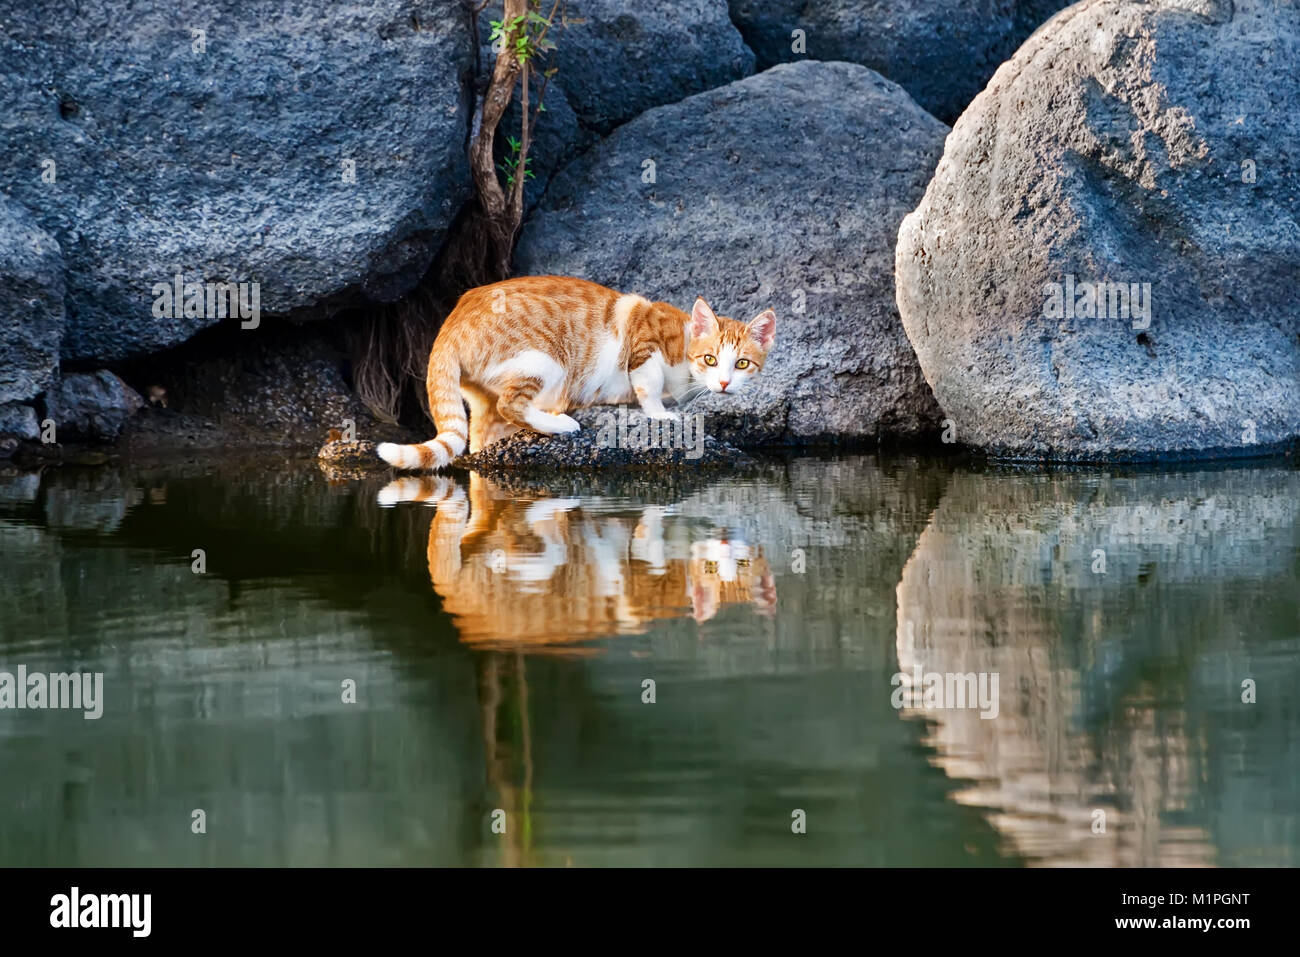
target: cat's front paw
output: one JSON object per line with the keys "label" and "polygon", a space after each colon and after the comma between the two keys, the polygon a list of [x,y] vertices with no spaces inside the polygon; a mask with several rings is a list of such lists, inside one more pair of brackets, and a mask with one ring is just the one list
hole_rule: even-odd
{"label": "cat's front paw", "polygon": [[565,414],[554,415],[553,422],[554,427],[553,434],[566,434],[580,431],[581,427],[579,423],[571,417]]}

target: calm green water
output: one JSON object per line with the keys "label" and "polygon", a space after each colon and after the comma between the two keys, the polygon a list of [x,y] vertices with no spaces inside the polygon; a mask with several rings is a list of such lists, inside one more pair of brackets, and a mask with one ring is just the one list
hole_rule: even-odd
{"label": "calm green water", "polygon": [[[570,478],[501,487],[481,478],[402,483],[383,494],[383,479],[329,482],[310,462],[208,468],[61,470],[0,478],[0,672],[103,672],[103,716],[90,721],[74,710],[0,710],[0,865],[615,865],[619,864],[1114,865],[1297,865],[1300,857],[1300,472],[1288,465],[1154,472],[1015,472],[907,458],[855,457],[777,462],[748,477]],[[894,694],[894,674],[996,674],[997,716]],[[194,810],[205,812],[206,833],[193,833]]]}

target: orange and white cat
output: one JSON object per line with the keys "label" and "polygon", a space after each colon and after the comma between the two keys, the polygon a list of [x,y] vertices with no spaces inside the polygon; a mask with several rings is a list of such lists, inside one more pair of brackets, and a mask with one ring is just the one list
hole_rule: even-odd
{"label": "orange and white cat", "polygon": [[777,607],[776,580],[760,545],[750,545],[723,529],[671,514],[673,510],[659,505],[599,507],[601,503],[506,487],[472,471],[466,483],[448,476],[405,476],[392,481],[378,494],[381,505],[416,502],[437,506],[429,528],[427,558],[429,577],[445,611],[453,617],[461,641],[482,647],[567,646],[591,638],[646,631],[654,622],[688,616],[701,624],[715,618],[724,608],[749,605],[760,617],[773,618]]}
{"label": "orange and white cat", "polygon": [[519,278],[476,288],[464,294],[441,328],[430,354],[426,383],[429,404],[437,429],[437,437],[418,445],[379,444],[377,453],[397,468],[431,470],[444,468],[467,449],[472,453],[524,427],[549,435],[577,431],[580,425],[565,412],[594,404],[636,401],[649,418],[672,418],[662,399],[683,393],[693,380],[713,392],[733,394],[745,388],[760,371],[775,340],[775,315],[769,308],[747,323],[716,315],[701,297],[689,315],[673,306],[570,277],[541,276]]}

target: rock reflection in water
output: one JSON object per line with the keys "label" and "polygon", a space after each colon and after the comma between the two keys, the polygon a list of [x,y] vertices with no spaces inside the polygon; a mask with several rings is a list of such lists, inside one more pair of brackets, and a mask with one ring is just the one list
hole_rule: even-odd
{"label": "rock reflection in water", "polygon": [[691,616],[700,623],[714,618],[725,606],[744,604],[766,617],[774,616],[777,597],[774,577],[762,550],[725,529],[674,515],[671,505],[618,510],[580,498],[505,490],[477,472],[465,484],[447,476],[397,479],[381,490],[381,504],[423,503],[436,508],[430,524],[427,557],[430,581],[465,642],[477,645],[558,644],[614,634],[640,632],[657,619]]}
{"label": "rock reflection in water", "polygon": [[[1277,800],[1279,786],[1293,808],[1300,792],[1297,715],[1283,705],[1297,686],[1295,622],[1277,619],[1277,597],[1293,580],[1300,539],[1300,472],[1246,470],[1116,477],[1100,475],[955,474],[903,572],[897,591],[897,649],[900,672],[1000,674],[1000,714],[988,721],[975,709],[923,709],[911,698],[903,715],[927,720],[936,763],[953,779],[971,782],[955,799],[991,809],[991,820],[1015,852],[1040,863],[1109,865],[1294,864],[1294,836]],[[1251,677],[1268,689],[1257,704],[1242,704],[1242,681]],[[1105,811],[1105,834],[1095,832],[1098,811]]]}

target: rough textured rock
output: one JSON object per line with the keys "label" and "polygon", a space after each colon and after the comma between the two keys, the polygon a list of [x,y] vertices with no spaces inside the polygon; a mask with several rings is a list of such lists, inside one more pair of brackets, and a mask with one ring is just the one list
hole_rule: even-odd
{"label": "rough textured rock", "polygon": [[921,434],[937,427],[938,410],[902,331],[894,299],[893,246],[898,223],[920,196],[940,153],[946,129],[894,84],[854,64],[808,62],[786,65],[639,116],[569,165],[555,180],[522,233],[516,264],[520,273],[567,273],[687,308],[703,294],[719,313],[746,320],[771,305],[778,316],[777,343],[754,388],[737,396],[706,396],[690,402],[689,411],[705,413],[709,433],[742,445]]}
{"label": "rough textured rock", "polygon": [[666,104],[749,75],[754,72],[754,56],[729,18],[726,0],[650,0],[632,5],[620,0],[566,0],[567,25],[550,34],[557,46],[548,63],[558,68],[557,80],[583,124],[603,133],[653,107]]}
{"label": "rough textured rock", "polygon": [[31,406],[19,403],[2,403],[0,407],[0,436],[6,436],[29,440],[39,438],[39,425],[35,411]]}
{"label": "rough textured rock", "polygon": [[368,475],[388,471],[388,466],[375,452],[375,442],[343,438],[337,430],[331,430],[325,444],[317,451],[317,466],[329,482],[338,483],[364,478]]}
{"label": "rough textured rock", "polygon": [[583,426],[580,431],[565,435],[545,436],[530,430],[523,430],[490,445],[476,454],[463,456],[454,463],[459,468],[488,471],[521,467],[532,469],[691,468],[746,465],[754,462],[750,456],[703,430],[708,421],[686,417],[677,422],[649,422],[639,409],[597,406],[570,413]]}
{"label": "rough textured rock", "polygon": [[[456,0],[392,0],[340,6],[309,0],[287,6],[278,0],[139,1],[125,14],[113,4],[88,0],[66,17],[18,0],[0,0],[0,88],[6,92],[0,135],[0,181],[59,242],[68,268],[68,319],[63,358],[107,361],[179,343],[216,318],[154,318],[152,288],[181,272],[188,281],[258,281],[261,311],[275,314],[316,304],[392,298],[410,286],[426,266],[469,188],[464,147],[468,116],[460,77],[473,55],[464,14]],[[355,162],[355,183],[344,182],[344,161]]]}
{"label": "rough textured rock", "polygon": [[0,459],[6,459],[13,455],[21,441],[37,439],[39,435],[39,426],[35,412],[32,407],[18,403],[0,403]]}
{"label": "rough textured rock", "polygon": [[316,454],[316,466],[330,483],[336,485],[361,479],[378,472],[386,472],[389,465],[374,452],[374,442],[364,442],[359,439],[338,438],[336,432],[331,432],[329,438]]}
{"label": "rough textured rock", "polygon": [[[1257,452],[1300,434],[1300,306],[1294,287],[1300,272],[1300,111],[1300,18],[1267,0],[1223,2],[1119,2],[1090,0],[1058,16],[1003,66],[955,127],[922,204],[902,223],[897,250],[898,301],[908,335],[960,441],[1008,456],[1069,459]],[[1090,309],[1084,282],[1150,288],[1137,317],[1108,286],[1100,303]],[[1073,316],[1063,305],[1073,285]]]}
{"label": "rough textured rock", "polygon": [[[1070,0],[730,0],[731,16],[757,57],[758,69],[803,59],[848,61],[868,66],[903,86],[924,108],[951,124],[997,69],[1040,24],[1069,4]],[[797,53],[795,30],[803,31],[803,51]]]}
{"label": "rough textured rock", "polygon": [[144,405],[141,397],[112,372],[101,370],[94,373],[76,373],[64,375],[44,396],[46,415],[55,421],[57,441],[64,442],[69,440],[92,441],[111,441],[117,438],[125,422]]}
{"label": "rough textured rock", "polygon": [[64,286],[63,265],[58,243],[38,226],[26,210],[0,196],[0,284],[4,287],[0,300],[0,403],[31,398],[44,390],[52,380],[58,363],[60,338],[64,321]]}
{"label": "rough textured rock", "polygon": [[331,430],[324,445],[318,450],[317,457],[320,463],[342,467],[355,468],[374,467],[373,470],[383,469],[386,465],[376,456],[374,442],[354,439],[350,440],[341,436],[337,430]]}

